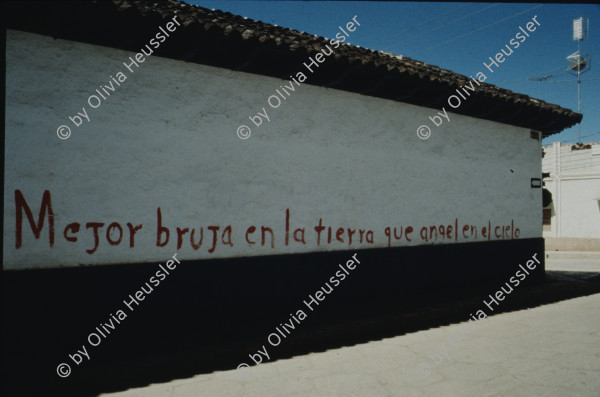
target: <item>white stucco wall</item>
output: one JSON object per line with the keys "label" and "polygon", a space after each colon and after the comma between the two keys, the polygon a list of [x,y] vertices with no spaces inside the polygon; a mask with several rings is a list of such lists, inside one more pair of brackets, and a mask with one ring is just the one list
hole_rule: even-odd
{"label": "white stucco wall", "polygon": [[[530,188],[530,178],[540,176],[540,142],[530,139],[529,130],[454,114],[425,141],[417,138],[415,130],[438,110],[303,84],[277,109],[268,108],[267,99],[283,82],[277,79],[155,57],[148,58],[132,75],[123,65],[133,53],[14,31],[7,32],[6,125],[4,236],[4,269],[91,264],[163,261],[177,251],[180,258],[195,259],[366,248],[388,247],[385,227],[413,226],[412,241],[392,239],[391,246],[487,241],[482,235],[482,227],[492,226],[491,240],[516,238],[514,231],[497,239],[496,226],[519,228],[519,239],[541,237],[541,190]],[[15,190],[21,191],[37,222],[43,191],[50,190],[55,224],[55,242],[50,248],[47,218],[40,238],[36,240],[24,214],[22,247],[16,249]],[[127,79],[98,109],[90,109],[87,98],[119,71],[126,71]],[[459,233],[427,242],[418,235],[422,227],[458,224]],[[196,241],[202,226],[205,240],[199,250],[192,249],[187,232],[179,249],[175,227],[196,229]],[[105,234],[108,224],[118,221],[125,233],[119,245],[109,245]],[[163,247],[157,246],[157,207],[162,211],[162,224],[170,229],[170,241]],[[271,121],[256,128],[247,117],[254,114],[266,106]],[[64,227],[74,222],[81,224],[76,243],[65,240]],[[68,120],[85,106],[90,120],[75,128]],[[85,252],[95,246],[92,230],[85,227],[87,222],[101,222],[98,248],[92,253]],[[260,244],[261,225],[273,229],[275,246]],[[318,245],[316,241],[318,220],[334,228],[330,244],[325,230]],[[251,139],[241,141],[235,133],[240,123],[253,126]],[[72,136],[64,141],[57,138],[56,128],[64,124],[72,126]],[[359,229],[372,230],[373,243],[357,243]],[[130,247],[127,223],[143,226],[135,235],[135,247]],[[305,228],[305,245],[295,241],[291,235],[296,228]],[[463,238],[463,225],[475,225],[478,237]],[[210,253],[213,233],[206,228],[218,224],[218,246]],[[222,230],[230,224],[232,246],[222,244]],[[245,234],[250,225],[256,227],[254,246],[246,242]],[[291,212],[289,245],[285,245],[286,211]],[[343,243],[335,240],[337,228],[344,227]],[[347,228],[357,229],[350,245]],[[115,228],[110,239],[119,239]]]}
{"label": "white stucco wall", "polygon": [[593,143],[591,149],[571,151],[573,145],[557,143],[544,147],[545,155],[543,159],[543,172],[550,173],[550,177],[545,179],[545,186],[553,195],[551,226],[549,230],[544,231],[544,237],[600,239],[600,143]]}

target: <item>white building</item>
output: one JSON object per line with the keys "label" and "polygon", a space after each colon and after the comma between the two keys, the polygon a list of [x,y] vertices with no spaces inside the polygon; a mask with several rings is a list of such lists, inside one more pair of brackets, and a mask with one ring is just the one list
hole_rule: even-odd
{"label": "white building", "polygon": [[[6,154],[4,203],[4,268],[13,270],[156,262],[176,251],[187,260],[209,261],[224,258],[258,258],[272,255],[384,250],[436,246],[438,250],[426,250],[428,264],[444,258],[462,264],[479,262],[480,251],[504,245],[488,269],[499,269],[542,246],[540,195],[540,139],[575,124],[582,116],[565,109],[405,57],[401,58],[175,1],[133,2],[78,3],[43,6],[15,8],[6,37]],[[364,28],[360,16],[348,11],[344,40],[351,40],[351,32]],[[432,132],[428,140],[418,139],[417,132],[427,125]],[[61,17],[67,11],[76,16],[60,24],[47,15]],[[238,137],[246,128],[253,131],[247,140]],[[57,135],[70,130],[70,139],[61,140]],[[114,20],[108,35],[105,20]],[[455,245],[465,245],[453,255]]]}
{"label": "white building", "polygon": [[[318,309],[317,319],[302,324],[302,332],[345,314],[341,322],[419,300],[414,295],[440,296],[489,285],[495,290],[534,254],[542,261],[528,272],[527,282],[544,278],[541,188],[541,139],[580,122],[578,113],[405,57],[401,58],[234,15],[170,0],[12,3],[7,7],[3,259],[4,324],[8,324],[6,362],[12,363],[7,377],[18,391],[6,395],[47,395],[45,384],[57,381],[56,396],[72,385],[105,385],[107,380],[127,379],[137,370],[166,371],[194,356],[193,366],[223,358],[219,347],[227,346],[242,358],[272,329],[311,294],[342,271],[339,267],[356,254],[360,265]],[[348,15],[332,17],[331,32],[352,42],[352,33],[374,22],[362,19],[347,3]],[[140,289],[175,254],[182,262],[148,299]],[[111,321],[121,308],[130,315],[96,350],[87,335]],[[53,370],[62,360],[71,363],[78,383],[59,379]],[[76,367],[69,355],[86,346],[92,351],[92,361]],[[439,117],[452,95],[462,105]],[[432,130],[428,140],[416,136],[425,124]],[[134,314],[124,304],[140,294]],[[46,393],[23,392],[23,387],[39,387]]]}
{"label": "white building", "polygon": [[546,188],[552,195],[552,202],[544,208],[544,222],[543,233],[546,243],[546,250],[600,250],[600,143],[586,144],[580,147],[572,144],[562,144],[556,141],[553,145],[543,146],[544,156],[542,162],[542,170],[545,174],[544,182]]}

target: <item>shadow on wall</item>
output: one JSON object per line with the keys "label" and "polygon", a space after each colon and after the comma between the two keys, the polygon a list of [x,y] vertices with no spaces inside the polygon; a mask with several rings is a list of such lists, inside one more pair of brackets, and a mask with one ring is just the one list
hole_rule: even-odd
{"label": "shadow on wall", "polygon": [[[249,362],[248,354],[257,352],[277,326],[290,320],[291,314],[302,308],[308,316],[275,348],[270,346],[270,362],[279,359],[468,320],[469,315],[482,307],[482,300],[504,283],[518,262],[531,256],[532,241],[511,241],[513,250],[507,250],[506,243],[469,244],[469,254],[465,254],[465,245],[358,251],[359,265],[335,291],[311,311],[303,303],[325,283],[343,261],[356,252],[341,252],[224,260],[205,262],[183,261],[176,271],[93,348],[87,339],[91,332],[98,333],[128,296],[154,273],[156,265],[130,265],[13,272],[3,272],[4,376],[3,395],[93,396],[103,392],[118,391],[219,370],[235,369],[240,362]],[[600,292],[600,279],[591,277],[581,282],[576,274],[553,273],[544,280],[543,266],[531,281],[520,286],[493,313],[524,308],[573,297]],[[70,363],[72,371],[69,377],[61,378],[56,374],[57,364]],[[89,358],[82,356],[78,366],[69,357],[86,345]],[[543,239],[533,241],[543,252]],[[481,282],[487,276],[488,283]]]}

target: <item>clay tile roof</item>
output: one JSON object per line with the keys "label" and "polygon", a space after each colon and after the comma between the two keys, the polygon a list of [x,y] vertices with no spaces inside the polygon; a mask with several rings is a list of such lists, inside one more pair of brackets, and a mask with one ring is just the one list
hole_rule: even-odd
{"label": "clay tile roof", "polygon": [[[305,70],[302,63],[329,44],[329,39],[216,10],[212,10],[174,0],[114,0],[110,1],[65,2],[54,3],[40,2],[32,6],[30,2],[15,2],[6,7],[13,14],[7,19],[8,27],[68,39],[138,52],[154,35],[159,25],[163,26],[176,15],[182,25],[167,42],[156,51],[155,55],[285,79]],[[447,98],[470,78],[414,59],[341,43],[332,57],[319,66],[319,70],[308,76],[306,83],[438,109],[447,105]],[[470,116],[528,128],[542,132],[544,137],[561,131],[581,121],[582,115],[568,109],[488,84],[483,82],[478,89],[453,112]]]}

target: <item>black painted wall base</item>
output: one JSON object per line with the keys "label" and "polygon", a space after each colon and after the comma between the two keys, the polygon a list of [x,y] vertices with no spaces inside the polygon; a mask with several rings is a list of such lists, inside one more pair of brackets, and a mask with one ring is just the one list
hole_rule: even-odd
{"label": "black painted wall base", "polygon": [[[541,282],[544,278],[544,240],[540,238],[509,241],[318,253],[204,261],[182,261],[147,297],[131,310],[125,305],[159,268],[158,263],[118,265],[25,271],[3,271],[3,334],[3,396],[77,395],[81,396],[142,385],[219,369],[233,369],[241,362],[252,363],[248,356],[267,343],[267,337],[285,322],[290,323],[291,315],[302,309],[307,316],[286,336],[278,347],[269,346],[271,360],[289,354],[292,347],[296,353],[323,349],[319,342],[318,333],[330,326],[352,325],[392,313],[407,311],[457,298],[496,292],[535,253],[540,262],[522,284]],[[360,263],[336,287],[329,279],[355,254]],[[310,310],[305,304],[327,281],[335,288]],[[72,374],[63,379],[56,374],[59,363],[69,363]],[[117,310],[123,310],[127,317],[118,323],[113,319],[114,330],[101,326],[117,316]],[[86,348],[89,359],[81,354],[82,362],[77,366],[69,356],[82,349]],[[100,334],[96,326],[107,336],[87,341],[90,333]]]}

